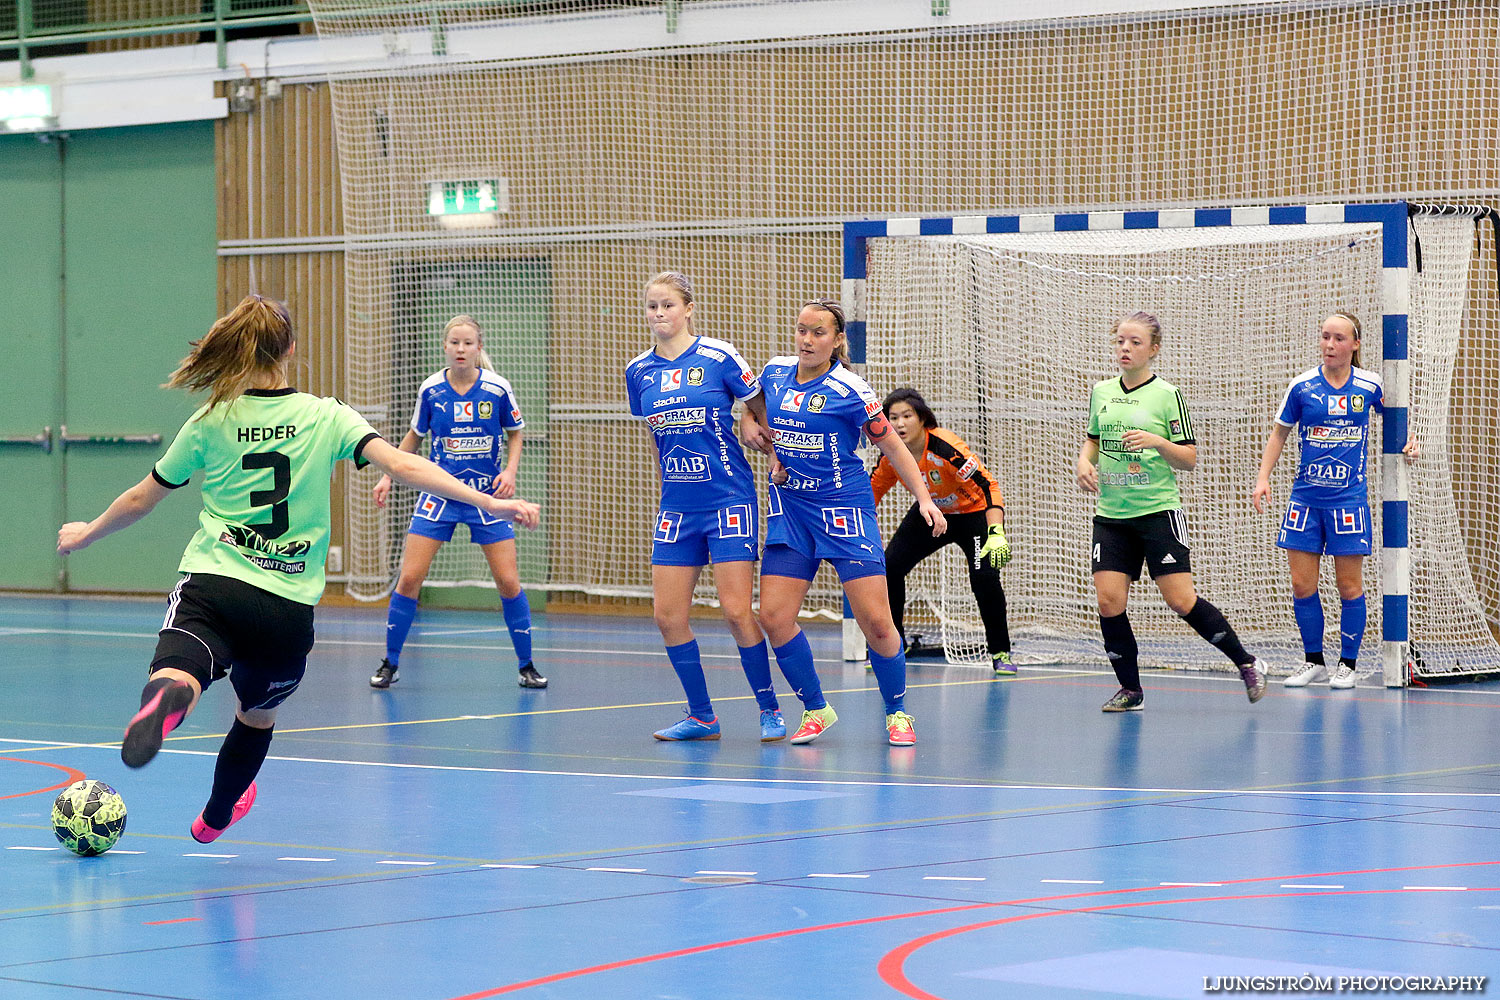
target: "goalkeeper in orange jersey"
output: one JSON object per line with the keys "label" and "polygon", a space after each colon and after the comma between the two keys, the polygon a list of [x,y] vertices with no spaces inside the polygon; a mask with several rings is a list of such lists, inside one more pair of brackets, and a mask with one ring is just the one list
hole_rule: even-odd
{"label": "goalkeeper in orange jersey", "polygon": [[[965,553],[970,583],[985,628],[987,646],[996,676],[1014,676],[1004,590],[999,571],[1011,558],[1011,547],[1005,535],[1003,497],[996,481],[961,438],[939,426],[933,411],[913,388],[898,388],[882,401],[885,416],[917,462],[934,502],[947,518],[947,531],[935,538],[914,504],[885,548],[889,602],[897,629],[902,631],[906,575],[922,560],[950,543],[961,547]],[[882,456],[871,477],[876,504],[897,483],[897,475],[889,460]]]}

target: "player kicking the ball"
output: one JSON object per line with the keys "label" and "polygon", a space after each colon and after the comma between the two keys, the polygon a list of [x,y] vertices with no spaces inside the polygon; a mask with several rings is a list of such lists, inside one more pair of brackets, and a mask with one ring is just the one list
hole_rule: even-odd
{"label": "player kicking the ball", "polygon": [[356,411],[340,401],[296,392],[286,378],[296,344],[289,314],[283,304],[253,294],[213,325],[169,379],[168,386],[210,392],[209,402],[193,414],[147,477],[123,493],[96,520],[67,523],[59,530],[58,551],[65,556],[136,522],[200,470],[205,474],[200,525],[178,566],[183,576],[171,594],[139,711],[128,724],[120,756],[134,769],[148,763],[214,680],[228,676],[237,698],[236,718],[219,752],[208,802],[190,827],[194,839],[209,844],[248,812],[256,799],[255,779],[267,755],[278,708],[299,686],[312,645],[314,607],[322,594],[330,524],[329,479],[340,459],[375,465],[406,484],[535,527],[540,511],[534,503],[482,494],[425,460],[390,446]]}

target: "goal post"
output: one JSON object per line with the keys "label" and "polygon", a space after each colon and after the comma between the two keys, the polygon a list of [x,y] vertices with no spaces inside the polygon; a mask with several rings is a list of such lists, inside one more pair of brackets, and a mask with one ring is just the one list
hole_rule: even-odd
{"label": "goal post", "polygon": [[[1371,430],[1380,450],[1368,467],[1377,558],[1367,563],[1365,581],[1378,656],[1361,656],[1361,670],[1394,687],[1407,684],[1417,649],[1466,673],[1500,670],[1500,652],[1467,562],[1464,526],[1454,510],[1448,439],[1448,396],[1467,288],[1473,218],[1487,210],[1390,202],[856,220],[844,226],[843,283],[851,356],[883,390],[909,384],[923,392],[942,423],[969,439],[998,479],[1007,499],[1007,529],[1017,556],[1004,574],[1018,661],[1067,662],[1100,657],[1096,613],[1085,564],[1091,506],[1072,482],[1072,466],[1086,426],[1088,386],[1112,373],[1104,339],[1111,320],[1141,308],[1162,317],[1165,341],[1154,370],[1184,390],[1200,440],[1200,467],[1181,478],[1199,590],[1222,607],[1250,649],[1280,673],[1301,660],[1285,563],[1273,542],[1298,459],[1291,445],[1275,471],[1271,511],[1256,516],[1247,499],[1276,407],[1292,377],[1317,365],[1317,324],[1333,310],[1352,310],[1364,320],[1361,366],[1382,372],[1387,409]],[[951,661],[988,662],[962,559],[951,551],[911,574],[908,597],[935,618]],[[1145,661],[1165,666],[1221,666],[1181,622],[1142,590],[1132,607]],[[1411,430],[1418,436],[1422,457],[1410,466],[1401,452]],[[1338,594],[1326,569],[1322,595]]]}

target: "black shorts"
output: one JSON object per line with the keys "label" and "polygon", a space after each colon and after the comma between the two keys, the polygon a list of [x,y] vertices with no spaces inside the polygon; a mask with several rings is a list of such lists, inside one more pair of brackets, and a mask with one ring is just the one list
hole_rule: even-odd
{"label": "black shorts", "polygon": [[283,598],[236,579],[217,575],[187,574],[169,596],[167,611],[150,670],[172,667],[193,675],[205,691],[213,680],[228,676],[243,710],[274,709],[296,689],[305,673],[306,659],[313,645],[313,607]]}
{"label": "black shorts", "polygon": [[1110,571],[1126,573],[1133,581],[1140,578],[1143,560],[1154,579],[1175,573],[1191,572],[1187,526],[1183,511],[1179,508],[1126,519],[1094,517],[1091,558],[1093,572]]}

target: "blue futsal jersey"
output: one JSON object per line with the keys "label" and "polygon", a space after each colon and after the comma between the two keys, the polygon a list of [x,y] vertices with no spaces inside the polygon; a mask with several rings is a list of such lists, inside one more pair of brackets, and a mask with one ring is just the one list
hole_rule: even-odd
{"label": "blue futsal jersey", "polygon": [[[505,432],[524,428],[524,421],[511,384],[502,375],[480,368],[478,381],[465,393],[458,393],[446,378],[446,369],[427,378],[420,388],[411,424],[412,430],[421,435],[431,435],[429,458],[456,478],[480,492],[492,493],[506,460]],[[415,516],[434,521],[458,521],[492,523],[497,519],[470,505],[423,493],[419,498]]]}
{"label": "blue futsal jersey", "polygon": [[769,423],[775,439],[776,454],[788,472],[788,481],[779,487],[780,499],[820,507],[852,506],[874,508],[874,498],[869,474],[857,452],[864,424],[881,412],[881,403],[864,379],[835,361],[827,373],[803,385],[796,382],[797,358],[788,356],[771,359],[762,375]]}
{"label": "blue futsal jersey", "polygon": [[1275,420],[1283,426],[1299,425],[1300,465],[1290,499],[1307,507],[1328,508],[1368,503],[1367,474],[1369,424],[1372,411],[1384,409],[1383,387],[1380,375],[1358,367],[1352,368],[1348,381],[1340,388],[1331,387],[1319,366],[1296,377],[1289,386]]}
{"label": "blue futsal jersey", "polygon": [[731,412],[734,401],[752,398],[760,392],[760,381],[731,343],[700,336],[681,355],[669,361],[650,349],[627,364],[624,376],[631,414],[647,421],[658,450],[661,479],[661,509],[678,512],[715,510],[755,500],[755,489],[750,468],[734,430]]}

